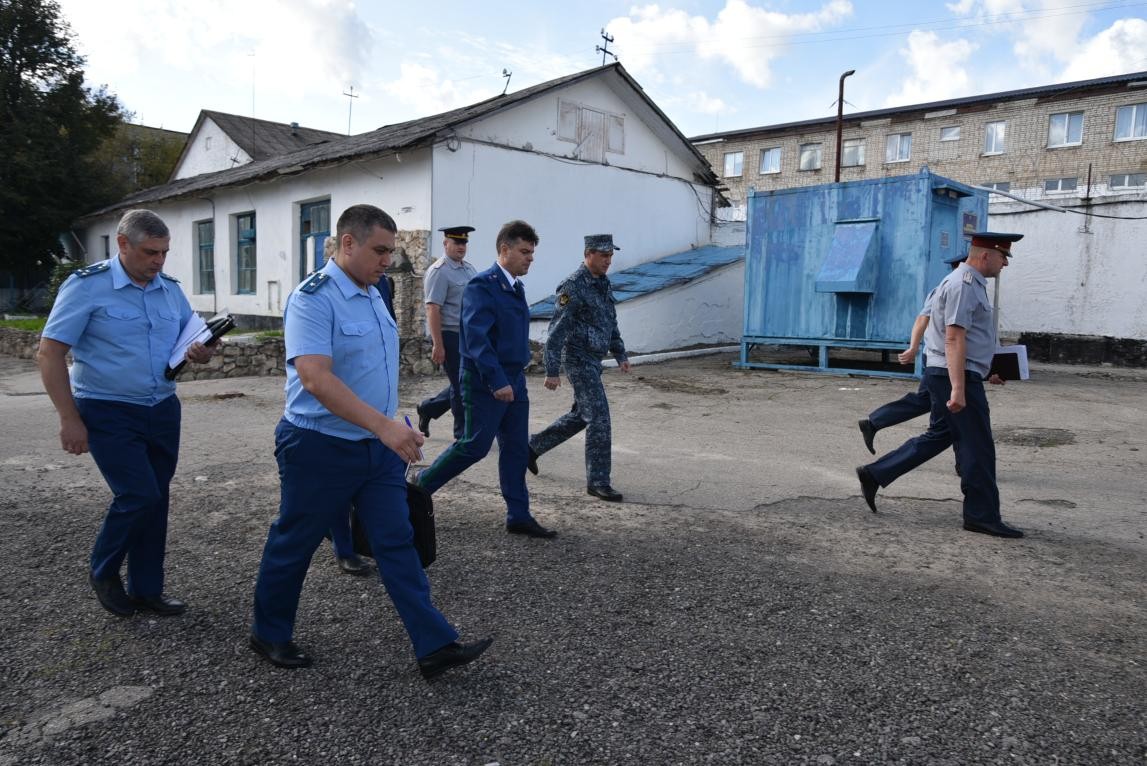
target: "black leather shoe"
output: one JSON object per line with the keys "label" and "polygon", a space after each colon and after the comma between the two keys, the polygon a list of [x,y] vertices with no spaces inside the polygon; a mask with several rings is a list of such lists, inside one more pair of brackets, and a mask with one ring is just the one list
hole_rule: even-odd
{"label": "black leather shoe", "polygon": [[963,525],[963,529],[967,531],[975,532],[1003,538],[1020,538],[1024,537],[1024,533],[1020,530],[1009,526],[1001,521],[997,522],[976,522],[964,520]]}
{"label": "black leather shoe", "polygon": [[858,426],[860,430],[867,448],[871,454],[876,454],[874,446],[874,440],[877,430],[871,423],[868,418],[858,421]]}
{"label": "black leather shoe", "polygon": [[424,413],[421,407],[417,407],[416,410],[418,418],[418,429],[425,437],[429,438],[430,434],[429,427],[431,419],[430,416]]}
{"label": "black leather shoe", "polygon": [[351,554],[349,557],[338,557],[338,567],[344,573],[355,576],[365,576],[369,574],[371,569],[370,565],[357,554]]}
{"label": "black leather shoe", "polygon": [[550,539],[557,536],[557,531],[548,529],[540,525],[535,519],[530,519],[524,522],[507,523],[506,528],[507,532],[511,534],[520,534],[535,538]]}
{"label": "black leather shoe", "polygon": [[870,473],[866,466],[858,466],[855,470],[861,486],[863,496],[868,506],[874,514],[877,512],[875,501],[877,492],[879,488],[879,484]]}
{"label": "black leather shoe", "polygon": [[249,638],[250,647],[272,664],[279,667],[291,669],[309,667],[312,663],[312,658],[306,654],[292,641],[277,643],[264,641],[252,633]]}
{"label": "black leather shoe", "polygon": [[137,610],[153,612],[161,616],[175,616],[184,613],[187,608],[187,604],[181,600],[161,594],[159,595],[145,597],[131,596],[131,601]]}
{"label": "black leather shoe", "polygon": [[587,494],[594,496],[606,501],[615,502],[621,502],[623,499],[623,495],[615,490],[609,485],[601,486],[587,486]]}
{"label": "black leather shoe", "polygon": [[468,644],[462,644],[454,642],[418,660],[419,669],[423,677],[428,680],[432,679],[452,668],[470,663],[478,658],[493,642],[492,637]]}
{"label": "black leather shoe", "polygon": [[136,609],[132,601],[125,591],[122,581],[118,575],[109,578],[97,579],[90,573],[89,581],[101,605],[108,611],[120,617],[128,617],[135,613]]}
{"label": "black leather shoe", "polygon": [[528,456],[527,469],[534,475],[538,475],[539,471],[537,460],[539,456],[532,448],[528,448]]}

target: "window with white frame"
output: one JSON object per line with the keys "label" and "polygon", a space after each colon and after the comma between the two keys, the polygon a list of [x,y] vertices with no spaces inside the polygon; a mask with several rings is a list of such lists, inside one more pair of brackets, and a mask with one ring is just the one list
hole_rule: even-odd
{"label": "window with white frame", "polygon": [[911,155],[912,133],[900,133],[898,134],[889,134],[886,139],[886,163],[905,162],[910,160]]}
{"label": "window with white frame", "polygon": [[599,162],[604,161],[604,153],[625,154],[624,126],[624,116],[586,106],[574,102],[558,99],[557,136],[560,140],[577,144],[573,154],[581,159]]}
{"label": "window with white frame", "polygon": [[985,132],[984,149],[983,154],[987,155],[994,154],[1003,154],[1006,150],[1006,121],[993,121],[985,124]]}
{"label": "window with white frame", "polygon": [[1119,141],[1142,139],[1147,138],[1147,103],[1140,103],[1117,108],[1116,113],[1116,122],[1114,140]]}
{"label": "window with white frame", "polygon": [[987,182],[982,184],[983,187],[989,188],[995,191],[1010,192],[1010,182]]}
{"label": "window with white frame", "polygon": [[960,139],[961,131],[961,126],[949,126],[947,127],[942,127],[940,130],[939,140],[942,142],[957,141]]}
{"label": "window with white frame", "polygon": [[1082,141],[1083,118],[1084,114],[1082,111],[1051,114],[1049,118],[1048,147],[1050,148],[1081,145]]}
{"label": "window with white frame", "polygon": [[760,153],[760,158],[759,173],[763,175],[777,173],[781,171],[781,147],[770,147],[772,148],[762,149]]}
{"label": "window with white frame", "polygon": [[841,167],[850,167],[863,166],[865,163],[865,140],[862,138],[844,139],[842,146],[841,155]]}
{"label": "window with white frame", "polygon": [[743,162],[744,154],[742,150],[737,152],[724,153],[724,177],[739,177],[743,175]]}
{"label": "window with white frame", "polygon": [[195,222],[196,260],[196,269],[195,292],[199,294],[211,294],[215,292],[214,255],[214,220],[209,220]]}
{"label": "window with white frame", "polygon": [[821,168],[822,164],[822,143],[809,143],[800,145],[799,164],[799,170],[804,171],[817,170]]}
{"label": "window with white frame", "polygon": [[1061,178],[1046,179],[1044,182],[1044,191],[1050,193],[1059,193],[1074,192],[1078,185],[1078,177],[1063,177]]}
{"label": "window with white frame", "polygon": [[1113,174],[1110,178],[1109,187],[1113,189],[1136,188],[1147,187],[1147,173],[1124,173],[1120,174]]}

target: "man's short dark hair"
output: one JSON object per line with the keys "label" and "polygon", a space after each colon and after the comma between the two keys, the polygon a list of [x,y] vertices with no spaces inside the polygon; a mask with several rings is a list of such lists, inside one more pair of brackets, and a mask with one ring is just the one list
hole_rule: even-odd
{"label": "man's short dark hair", "polygon": [[336,225],[336,237],[341,244],[343,235],[350,233],[357,243],[365,242],[370,236],[376,226],[392,233],[397,233],[397,225],[391,216],[376,206],[367,204],[359,204],[347,208],[340,216]]}
{"label": "man's short dark hair", "polygon": [[518,241],[525,241],[535,246],[539,243],[539,238],[534,228],[523,220],[513,220],[503,225],[499,231],[496,240],[496,249],[499,253],[503,244],[511,246]]}
{"label": "man's short dark hair", "polygon": [[125,212],[119,222],[117,229],[117,235],[124,235],[130,244],[137,245],[146,239],[170,237],[170,232],[164,221],[152,211],[144,209],[133,209]]}

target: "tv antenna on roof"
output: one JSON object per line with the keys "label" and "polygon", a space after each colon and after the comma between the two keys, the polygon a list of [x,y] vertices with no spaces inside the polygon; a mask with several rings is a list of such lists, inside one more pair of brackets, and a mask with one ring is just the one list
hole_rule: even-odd
{"label": "tv antenna on roof", "polygon": [[608,50],[608,45],[614,41],[613,37],[605,32],[603,27],[599,35],[605,40],[605,46],[595,46],[595,52],[602,52],[602,66],[604,66],[606,62],[606,55],[612,56],[617,62],[619,59],[613,52]]}
{"label": "tv antenna on roof", "polygon": [[504,68],[503,67],[502,74],[506,81],[502,95],[506,95],[512,74],[512,72]]}
{"label": "tv antenna on roof", "polygon": [[347,90],[343,90],[343,95],[348,97],[348,125],[347,132],[348,136],[351,135],[351,117],[353,104],[353,100],[360,97],[354,93],[354,85],[349,85]]}

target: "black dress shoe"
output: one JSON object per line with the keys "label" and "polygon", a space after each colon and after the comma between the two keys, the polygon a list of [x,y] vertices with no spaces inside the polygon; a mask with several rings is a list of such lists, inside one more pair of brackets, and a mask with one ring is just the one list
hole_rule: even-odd
{"label": "black dress shoe", "polygon": [[137,610],[153,612],[161,616],[175,616],[184,613],[187,608],[187,604],[181,600],[161,594],[147,597],[131,596],[131,601]]}
{"label": "black dress shoe", "polygon": [[312,663],[312,658],[306,654],[292,641],[278,643],[265,641],[252,633],[249,638],[249,644],[251,648],[275,666],[291,669],[309,667]]}
{"label": "black dress shoe", "polygon": [[371,566],[358,555],[352,553],[350,556],[338,558],[338,567],[344,573],[355,576],[365,576],[370,574]]}
{"label": "black dress shoe", "polygon": [[1020,530],[1009,526],[1001,521],[995,522],[977,522],[964,520],[963,525],[963,530],[980,533],[1003,538],[1022,538],[1025,534]]}
{"label": "black dress shoe", "polygon": [[416,410],[418,418],[418,429],[425,437],[430,438],[429,428],[431,417],[423,412],[422,407],[417,407]]}
{"label": "black dress shoe", "polygon": [[537,460],[539,456],[534,450],[533,448],[528,448],[528,456],[527,469],[534,475],[538,475],[539,471]]}
{"label": "black dress shoe", "polygon": [[478,658],[493,642],[493,638],[488,638],[468,644],[454,642],[418,660],[419,669],[423,677],[429,680],[452,668],[470,663]]}
{"label": "black dress shoe", "polygon": [[621,502],[623,499],[623,495],[615,490],[610,485],[594,486],[587,486],[587,494],[591,495],[610,502]]}
{"label": "black dress shoe", "polygon": [[866,466],[858,466],[855,470],[861,486],[863,496],[868,506],[874,514],[877,512],[875,501],[877,492],[879,488],[879,484],[870,473]]}
{"label": "black dress shoe", "polygon": [[539,524],[537,521],[531,518],[527,521],[521,522],[507,523],[506,528],[507,532],[513,534],[520,534],[535,538],[550,539],[557,536],[557,531],[548,529]]}
{"label": "black dress shoe", "polygon": [[874,440],[877,430],[871,423],[868,418],[859,420],[858,426],[862,434],[866,446],[871,454],[875,454],[874,444]]}
{"label": "black dress shoe", "polygon": [[135,613],[136,608],[131,599],[127,594],[121,580],[118,575],[109,578],[99,579],[90,574],[89,581],[101,605],[108,611],[120,617],[127,617]]}

